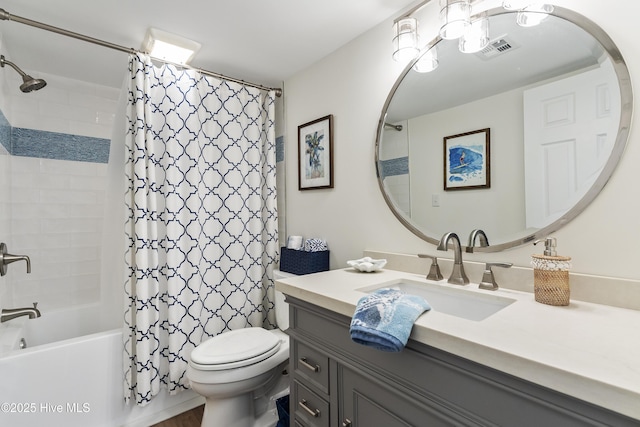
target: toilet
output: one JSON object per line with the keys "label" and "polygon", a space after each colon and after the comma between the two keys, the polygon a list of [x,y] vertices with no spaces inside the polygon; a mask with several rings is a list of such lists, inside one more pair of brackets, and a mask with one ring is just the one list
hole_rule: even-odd
{"label": "toilet", "polygon": [[[278,420],[274,399],[288,393],[289,381],[287,373],[289,353],[289,337],[284,331],[289,327],[289,317],[288,306],[282,293],[276,291],[275,300],[276,321],[278,329],[271,330],[255,327],[240,329],[222,333],[201,343],[191,353],[186,373],[193,390],[206,398],[202,427],[273,427]],[[274,270],[274,281],[295,275]]]}

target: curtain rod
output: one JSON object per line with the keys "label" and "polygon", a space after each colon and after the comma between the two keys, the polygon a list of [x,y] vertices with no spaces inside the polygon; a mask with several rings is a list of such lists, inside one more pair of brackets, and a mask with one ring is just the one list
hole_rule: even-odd
{"label": "curtain rod", "polygon": [[[0,8],[0,20],[9,20],[66,36],[112,49],[132,54],[141,53],[148,54],[139,50],[112,43],[91,37],[46,24],[8,13],[4,9]],[[200,73],[249,86],[268,91],[273,90],[278,97],[282,96],[282,89],[278,88],[272,88],[238,79],[216,73],[206,70],[172,62],[157,58],[152,58],[172,65],[200,72]]]}

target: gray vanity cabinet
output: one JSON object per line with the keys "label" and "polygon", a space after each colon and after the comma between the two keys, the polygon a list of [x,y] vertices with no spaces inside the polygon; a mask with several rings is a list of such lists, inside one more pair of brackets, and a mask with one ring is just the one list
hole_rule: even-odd
{"label": "gray vanity cabinet", "polygon": [[350,318],[288,296],[291,328],[287,331],[291,338],[290,366],[292,374],[291,397],[291,426],[315,427],[486,426],[563,426],[640,426],[640,422],[591,404],[539,386],[454,355],[411,340],[405,349],[398,353],[386,353],[353,343],[349,335]]}
{"label": "gray vanity cabinet", "polygon": [[338,365],[337,370],[338,394],[338,417],[341,421],[341,426],[379,426],[398,427],[421,426],[459,426],[469,424],[461,421],[445,408],[437,405],[426,405],[410,393],[404,394],[394,389],[392,383],[388,386],[381,384],[354,370]]}

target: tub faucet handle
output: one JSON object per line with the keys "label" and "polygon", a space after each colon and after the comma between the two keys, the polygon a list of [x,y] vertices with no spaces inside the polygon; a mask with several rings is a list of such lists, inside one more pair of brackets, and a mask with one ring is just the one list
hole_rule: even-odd
{"label": "tub faucet handle", "polygon": [[12,255],[7,252],[7,247],[5,243],[0,243],[0,276],[4,276],[7,271],[7,265],[13,262],[23,260],[27,263],[27,273],[31,273],[31,265],[29,257],[25,255]]}
{"label": "tub faucet handle", "polygon": [[494,263],[486,263],[481,283],[479,285],[479,289],[490,290],[496,290],[499,288],[497,282],[496,284],[495,278],[493,274],[492,267],[496,267],[509,268],[514,264],[510,263],[501,263],[498,262]]}
{"label": "tub faucet handle", "polygon": [[433,280],[436,281],[443,280],[444,277],[441,273],[440,268],[438,264],[438,258],[435,256],[424,254],[418,254],[418,257],[423,258],[428,258],[432,260],[432,261],[428,275],[425,277],[429,280]]}

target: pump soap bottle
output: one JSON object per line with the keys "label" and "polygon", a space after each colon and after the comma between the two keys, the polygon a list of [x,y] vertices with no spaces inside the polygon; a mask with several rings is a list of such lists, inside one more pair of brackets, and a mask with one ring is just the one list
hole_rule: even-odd
{"label": "pump soap bottle", "polygon": [[[565,306],[569,305],[570,298],[569,271],[571,267],[571,258],[564,256],[558,256],[556,252],[557,243],[555,238],[544,238],[545,248],[543,255],[533,254],[531,262],[534,272],[534,293],[536,301],[545,304],[557,306]],[[536,240],[534,245],[543,241],[544,240]]]}

